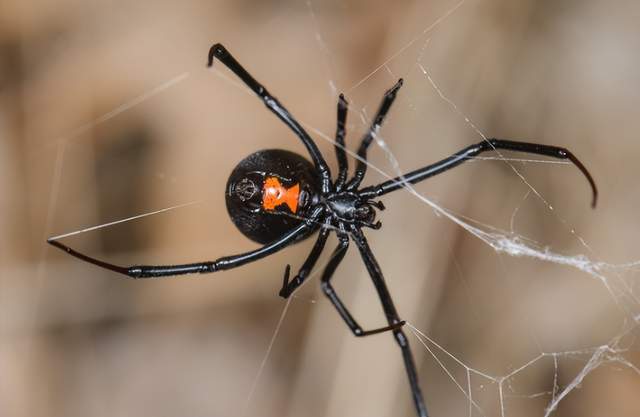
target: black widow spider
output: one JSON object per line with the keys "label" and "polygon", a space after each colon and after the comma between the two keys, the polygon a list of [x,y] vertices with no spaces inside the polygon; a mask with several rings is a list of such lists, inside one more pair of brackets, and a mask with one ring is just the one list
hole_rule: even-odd
{"label": "black widow spider", "polygon": [[[381,270],[362,231],[363,227],[378,229],[382,226],[376,219],[376,209],[383,210],[385,205],[373,199],[436,175],[459,165],[481,153],[500,149],[548,156],[572,161],[589,181],[593,193],[592,206],[596,204],[597,190],[593,179],[582,163],[568,150],[560,147],[498,139],[489,139],[467,147],[440,161],[379,184],[358,189],[366,173],[367,151],[402,85],[402,78],[386,92],[372,124],[362,139],[357,153],[358,160],[353,177],[347,180],[348,165],[345,149],[345,127],[348,105],[343,95],[339,95],[335,147],[338,164],[338,174],[334,182],[327,164],[313,140],[283,105],[249,74],[221,44],[214,44],[209,51],[208,66],[212,66],[215,57],[243,81],[300,139],[310,154],[313,164],[297,154],[282,150],[263,150],[250,155],[239,163],[230,175],[226,192],[226,203],[230,217],[244,235],[265,246],[248,252],[211,261],[177,265],[152,265],[124,267],[102,261],[76,251],[52,238],[48,240],[50,244],[81,260],[133,278],[155,278],[193,273],[207,273],[234,268],[263,258],[307,237],[319,230],[319,235],[310,253],[295,277],[290,280],[290,265],[286,266],[283,283],[279,295],[286,299],[306,280],[324,248],[329,234],[332,230],[336,231],[339,242],[326,266],[321,279],[322,290],[355,336],[367,336],[388,331],[392,333],[401,350],[417,414],[421,417],[427,417],[427,410],[422,395],[414,362],[407,338],[402,328],[406,321],[401,320],[387,287]],[[330,282],[337,267],[345,255],[351,239],[356,245],[379,296],[388,325],[373,330],[363,330],[337,295]]]}

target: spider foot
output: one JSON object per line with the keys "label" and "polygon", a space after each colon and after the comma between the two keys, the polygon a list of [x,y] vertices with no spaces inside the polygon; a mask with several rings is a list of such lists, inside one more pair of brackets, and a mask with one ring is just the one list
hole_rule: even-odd
{"label": "spider foot", "polygon": [[221,44],[220,43],[216,43],[210,48],[208,56],[208,65],[206,66],[211,67],[213,64],[214,56],[218,58],[219,58],[228,54],[228,52],[225,47]]}
{"label": "spider foot", "polygon": [[403,79],[401,77],[394,86],[388,90],[387,91],[385,94],[385,96],[390,96],[394,98],[398,90],[402,87],[403,83]]}
{"label": "spider foot", "polygon": [[391,325],[372,330],[364,331],[360,328],[353,329],[355,336],[362,337],[385,332],[398,330],[406,324],[406,321],[403,320],[398,322]]}
{"label": "spider foot", "polygon": [[286,299],[291,295],[291,291],[289,290],[289,286],[290,272],[291,268],[290,264],[287,264],[285,270],[283,281],[283,284],[281,289],[279,292],[279,296],[285,299]]}

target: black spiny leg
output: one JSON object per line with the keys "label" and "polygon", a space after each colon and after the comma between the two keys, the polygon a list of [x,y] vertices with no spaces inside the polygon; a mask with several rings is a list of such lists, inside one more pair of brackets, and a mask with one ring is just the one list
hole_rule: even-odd
{"label": "black spiny leg", "polygon": [[325,246],[330,230],[328,227],[330,225],[331,217],[328,217],[325,222],[325,226],[320,230],[319,235],[311,251],[296,276],[291,280],[289,280],[290,274],[290,265],[287,265],[284,276],[283,285],[279,293],[282,298],[287,299],[297,288],[303,284],[319,258]]}
{"label": "black spiny leg", "polygon": [[[387,287],[381,270],[369,246],[365,237],[359,228],[354,226],[352,229],[354,241],[360,250],[361,256],[379,296],[385,314],[390,325],[391,326],[404,322],[400,320],[396,309]],[[401,349],[405,367],[411,388],[414,405],[420,417],[428,417],[428,415],[419,383],[415,365],[408,341],[405,334],[400,328],[396,328],[393,332],[396,341]]]}
{"label": "black spiny leg", "polygon": [[295,242],[300,236],[306,234],[323,211],[323,207],[317,207],[307,220],[277,240],[255,250],[240,254],[221,258],[214,261],[210,261],[187,264],[173,265],[120,266],[99,260],[76,251],[54,239],[47,239],[48,243],[81,260],[127,276],[131,278],[156,278],[196,273],[208,273],[235,268],[261,259],[282,249]]}
{"label": "black spiny leg", "polygon": [[321,288],[355,336],[362,337],[392,330],[396,331],[406,323],[402,320],[388,326],[366,331],[359,325],[342,302],[336,293],[330,282],[335,271],[345,255],[349,245],[349,239],[347,235],[343,233],[338,234],[339,244],[333,253],[330,260],[325,269],[321,281]]}
{"label": "black spiny leg", "polygon": [[337,178],[334,185],[337,192],[341,191],[347,177],[348,171],[348,162],[345,150],[345,129],[348,107],[348,103],[342,94],[340,94],[338,103],[337,114],[337,125],[335,149],[339,171]]}
{"label": "black spiny leg", "polygon": [[358,160],[354,176],[347,185],[347,190],[356,190],[359,186],[366,173],[367,167],[366,163],[367,157],[367,150],[376,134],[383,122],[388,112],[396,97],[397,92],[403,84],[403,80],[399,78],[399,81],[390,89],[386,92],[374,120],[367,133],[362,140],[357,153],[361,159]]}
{"label": "black spiny leg", "polygon": [[322,180],[322,191],[326,193],[330,191],[331,185],[331,176],[329,168],[318,148],[309,135],[281,103],[267,91],[267,89],[251,76],[239,63],[223,45],[218,43],[213,45],[209,50],[208,59],[208,67],[213,65],[214,57],[218,59],[243,81],[249,88],[263,100],[264,104],[284,122],[300,139],[307,149]]}
{"label": "black spiny leg", "polygon": [[377,185],[364,188],[358,193],[364,198],[374,198],[392,192],[409,184],[415,184],[433,176],[437,175],[459,165],[484,152],[499,150],[504,150],[548,156],[559,159],[568,159],[578,168],[587,179],[592,189],[592,208],[596,205],[598,192],[594,180],[584,165],[567,148],[531,143],[497,139],[488,139],[467,147],[440,161]]}

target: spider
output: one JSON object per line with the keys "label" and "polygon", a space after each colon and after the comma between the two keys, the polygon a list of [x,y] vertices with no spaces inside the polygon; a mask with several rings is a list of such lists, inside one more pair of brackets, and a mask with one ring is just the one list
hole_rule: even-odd
{"label": "spider", "polygon": [[[335,150],[339,172],[334,180],[327,164],[314,141],[283,105],[239,63],[223,45],[215,44],[209,49],[208,66],[212,66],[215,59],[219,60],[261,98],[268,109],[290,128],[306,147],[312,162],[297,154],[285,150],[271,149],[255,152],[244,159],[234,168],[227,183],[225,196],[228,212],[233,222],[245,236],[263,246],[255,250],[211,261],[173,265],[118,266],[78,252],[51,237],[47,242],[73,256],[87,262],[131,278],[156,278],[194,273],[209,273],[238,267],[261,259],[319,232],[313,248],[295,276],[290,278],[290,265],[286,265],[280,296],[286,299],[308,278],[324,248],[331,231],[335,231],[339,242],[325,268],[321,278],[321,288],[353,334],[359,338],[389,331],[400,347],[417,416],[427,417],[427,412],[409,342],[402,328],[405,323],[400,317],[388,289],[381,269],[363,233],[363,228],[379,229],[381,224],[376,218],[377,210],[385,210],[385,205],[376,199],[411,184],[415,184],[453,168],[484,152],[501,149],[570,160],[585,176],[592,190],[592,208],[596,205],[597,193],[595,182],[583,164],[567,149],[555,146],[498,139],[488,139],[467,147],[442,160],[376,185],[359,188],[367,170],[367,151],[403,84],[402,78],[385,93],[375,118],[360,143],[357,154],[358,160],[353,176],[348,179],[348,164],[345,148],[345,130],[348,102],[341,93],[337,105],[337,129],[335,137]],[[357,247],[379,297],[388,325],[374,329],[364,330],[345,306],[331,284],[334,273],[346,254],[351,241]]]}

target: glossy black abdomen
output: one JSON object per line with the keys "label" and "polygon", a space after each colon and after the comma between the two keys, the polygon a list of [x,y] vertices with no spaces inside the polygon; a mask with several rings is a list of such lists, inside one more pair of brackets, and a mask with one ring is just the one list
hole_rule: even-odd
{"label": "glossy black abdomen", "polygon": [[[313,164],[298,154],[289,151],[277,149],[270,149],[256,152],[243,159],[233,170],[227,183],[225,195],[226,204],[229,215],[236,226],[243,234],[253,241],[264,244],[277,240],[285,234],[299,226],[308,213],[309,202],[320,192],[320,178],[316,175]],[[297,206],[293,210],[294,204],[282,204],[274,209],[267,209],[263,203],[265,184],[269,178],[281,184],[283,190],[297,190]],[[317,228],[313,228],[311,232],[299,238],[307,238]],[[293,195],[291,191],[289,197]]]}

